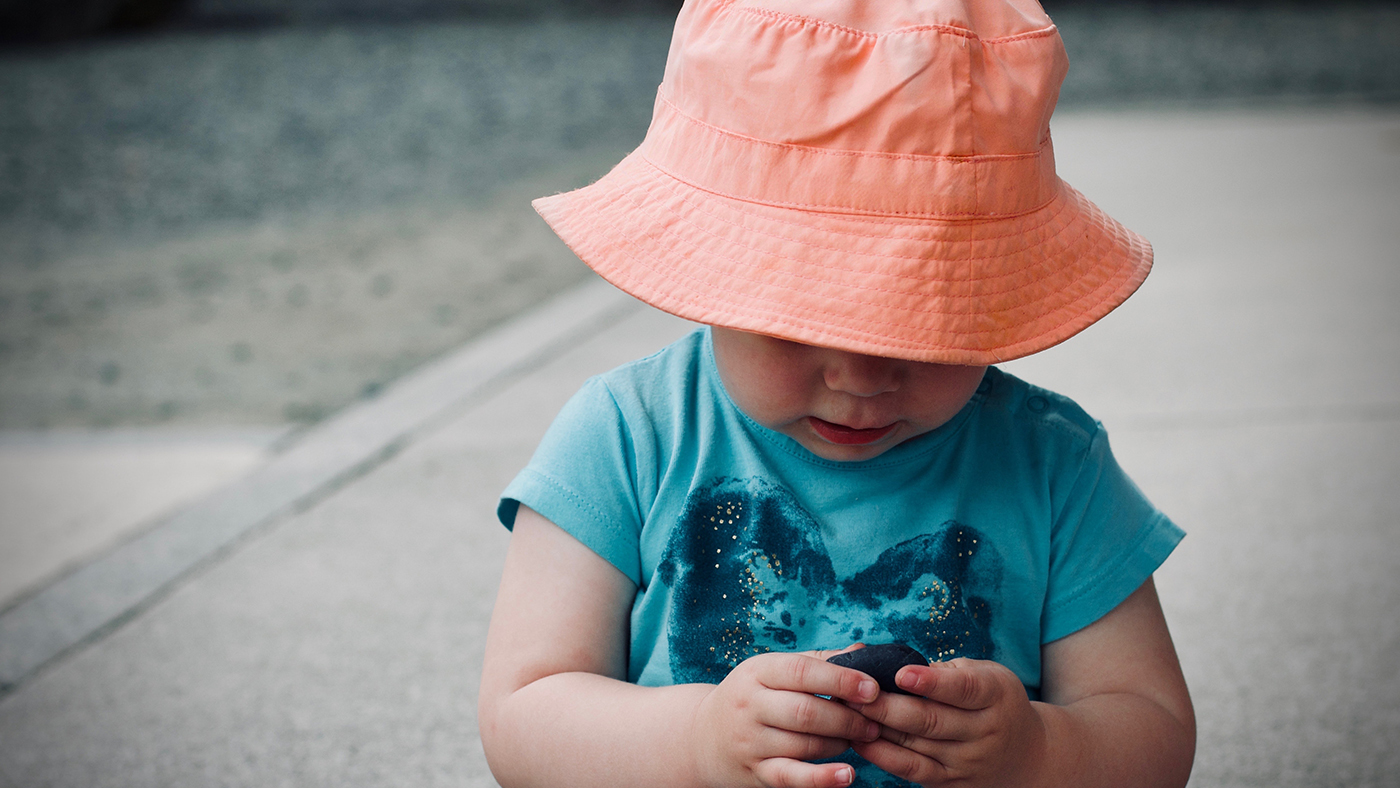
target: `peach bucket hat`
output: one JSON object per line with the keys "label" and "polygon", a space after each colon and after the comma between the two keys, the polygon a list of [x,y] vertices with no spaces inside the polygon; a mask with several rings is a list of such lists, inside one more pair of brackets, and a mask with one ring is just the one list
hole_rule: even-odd
{"label": "peach bucket hat", "polygon": [[1068,64],[1059,32],[1035,0],[688,0],[680,12],[649,130],[642,145],[592,186],[534,201],[535,208],[572,250],[607,281],[653,306],[687,319],[857,353],[949,364],[988,364],[1028,355],[1063,341],[1107,314],[1134,292],[1151,270],[1152,248],[1056,176],[1048,125]]}

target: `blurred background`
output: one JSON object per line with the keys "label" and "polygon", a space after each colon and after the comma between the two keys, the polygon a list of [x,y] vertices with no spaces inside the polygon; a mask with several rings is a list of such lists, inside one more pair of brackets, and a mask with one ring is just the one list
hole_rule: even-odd
{"label": "blurred background", "polygon": [[[272,431],[317,421],[521,309],[586,276],[528,208],[528,198],[590,182],[642,139],[664,61],[675,0],[0,0],[0,302],[0,431],[169,425],[238,426]],[[1072,57],[1061,109],[1400,103],[1400,4],[1371,2],[1215,3],[1047,1]]]}
{"label": "blurred background", "polygon": [[[0,624],[46,587],[296,444],[313,427],[591,276],[532,212],[529,199],[592,182],[643,138],[678,2],[660,0],[0,0]],[[1072,64],[1056,120],[1079,132],[1081,168],[1085,141],[1110,148],[1144,126],[1180,127],[1205,150],[1213,133],[1239,147],[1239,134],[1288,118],[1359,117],[1348,143],[1400,155],[1400,2],[1131,2],[1044,0],[1064,36]],[[11,745],[0,739],[0,767],[24,762],[22,735],[44,723],[52,742],[73,739],[65,700],[36,713],[0,682]],[[1289,785],[1362,784],[1308,771]],[[1326,277],[1312,266],[1282,284],[1304,290]],[[1400,640],[1379,668],[1398,687]],[[1233,759],[1228,767],[1258,778],[1274,767]],[[1226,218],[1197,216],[1210,238],[1219,238]],[[1296,355],[1349,359],[1334,349],[1302,347]],[[92,746],[89,759],[98,775],[109,751]],[[1378,604],[1394,595],[1393,574],[1372,598]],[[169,756],[196,772],[204,761],[177,752]],[[1389,401],[1367,419],[1393,424]],[[1314,319],[1345,322],[1348,300],[1337,311]],[[1178,193],[1161,198],[1176,211],[1190,199]],[[1133,163],[1104,162],[1118,179]],[[1288,167],[1290,151],[1260,156]],[[1343,228],[1323,210],[1315,224]],[[1365,282],[1395,279],[1367,268]],[[247,692],[231,685],[216,703]],[[249,764],[250,785],[268,777]]]}

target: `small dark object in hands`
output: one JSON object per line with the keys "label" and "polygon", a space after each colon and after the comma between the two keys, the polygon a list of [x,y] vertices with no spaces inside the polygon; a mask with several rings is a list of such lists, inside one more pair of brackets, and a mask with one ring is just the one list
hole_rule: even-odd
{"label": "small dark object in hands", "polygon": [[930,663],[919,651],[901,643],[872,645],[856,650],[835,655],[829,658],[828,662],[860,671],[875,679],[883,692],[888,692],[907,695],[913,694],[898,687],[895,680],[897,672],[905,665],[921,665],[926,666]]}

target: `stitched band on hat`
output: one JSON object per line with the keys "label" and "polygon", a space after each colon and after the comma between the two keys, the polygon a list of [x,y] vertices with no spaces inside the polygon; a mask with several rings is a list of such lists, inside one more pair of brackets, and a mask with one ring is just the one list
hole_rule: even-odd
{"label": "stitched band on hat", "polygon": [[835,150],[765,141],[729,132],[685,115],[663,98],[658,98],[652,124],[639,153],[662,171],[693,186],[729,197],[776,206],[866,214],[945,219],[1003,218],[1031,212],[1049,203],[1058,194],[1059,182],[1055,175],[1053,151],[1048,136],[1037,151],[1021,154],[966,156],[936,156]]}

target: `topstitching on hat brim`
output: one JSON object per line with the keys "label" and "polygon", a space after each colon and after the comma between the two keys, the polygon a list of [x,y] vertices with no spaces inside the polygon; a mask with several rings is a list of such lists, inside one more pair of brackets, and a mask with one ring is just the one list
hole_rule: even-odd
{"label": "topstitching on hat brim", "polygon": [[660,309],[692,321],[767,334],[789,340],[865,354],[936,363],[982,365],[1007,361],[1046,349],[1080,332],[1126,300],[1145,279],[1153,263],[1151,246],[1059,179],[1059,195],[1039,209],[1017,216],[958,220],[858,215],[795,209],[734,199],[686,183],[661,171],[636,151],[600,180],[584,188],[534,201],[537,211],[580,258],[617,287]]}

